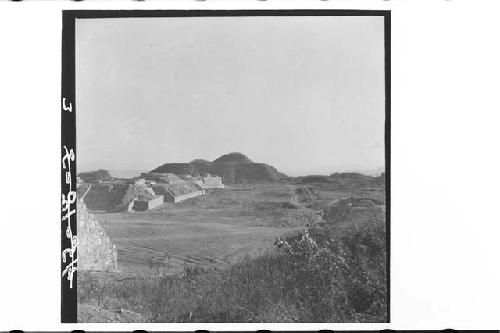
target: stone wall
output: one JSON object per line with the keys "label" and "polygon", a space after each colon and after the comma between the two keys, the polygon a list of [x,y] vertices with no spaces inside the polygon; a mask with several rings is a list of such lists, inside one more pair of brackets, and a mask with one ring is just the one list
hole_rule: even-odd
{"label": "stone wall", "polygon": [[175,196],[174,200],[174,204],[175,203],[185,200],[203,195],[203,191],[196,191],[186,194]]}
{"label": "stone wall", "polygon": [[205,177],[192,177],[190,180],[199,186],[203,189],[221,188],[225,188],[222,182],[222,178],[218,176],[207,176]]}
{"label": "stone wall", "polygon": [[78,245],[77,249],[78,263],[78,270],[99,270],[112,271],[117,270],[117,251],[115,246],[93,214],[89,213],[84,203],[78,199],[77,210],[77,227]]}

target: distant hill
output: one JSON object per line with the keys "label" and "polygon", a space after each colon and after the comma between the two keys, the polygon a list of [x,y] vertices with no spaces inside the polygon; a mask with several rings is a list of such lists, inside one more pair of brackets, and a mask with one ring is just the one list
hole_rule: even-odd
{"label": "distant hill", "polygon": [[189,163],[167,163],[151,171],[158,173],[173,173],[179,175],[186,175],[195,176],[207,174],[217,175],[221,177],[224,183],[240,183],[263,182],[276,182],[287,176],[278,171],[273,167],[264,163],[254,163],[244,154],[235,152],[223,155],[211,162],[205,160],[199,159],[194,160]]}
{"label": "distant hill", "polygon": [[385,172],[385,167],[376,167],[378,168],[370,169],[354,170],[348,171],[346,170],[339,173],[358,173],[369,176],[373,176],[374,177],[379,176],[383,173]]}
{"label": "distant hill", "polygon": [[108,180],[112,178],[107,170],[102,169],[98,169],[100,170],[86,172],[82,172],[77,175],[83,182],[88,183],[95,183],[101,181]]}
{"label": "distant hill", "polygon": [[385,186],[385,173],[383,173],[379,176],[371,176],[363,174],[356,172],[338,172],[328,175],[312,175],[289,178],[289,181],[296,184],[332,184],[336,186],[356,185],[371,186]]}
{"label": "distant hill", "polygon": [[336,172],[338,173],[334,173],[329,176],[330,179],[341,179],[356,180],[360,181],[373,179],[374,177],[357,172],[344,172],[340,173]]}
{"label": "distant hill", "polygon": [[310,175],[308,176],[298,177],[299,183],[305,184],[312,183],[326,183],[332,181],[327,177],[329,176],[317,175]]}
{"label": "distant hill", "polygon": [[381,176],[375,177],[375,183],[379,185],[385,185],[386,181],[385,172],[383,172],[379,175]]}

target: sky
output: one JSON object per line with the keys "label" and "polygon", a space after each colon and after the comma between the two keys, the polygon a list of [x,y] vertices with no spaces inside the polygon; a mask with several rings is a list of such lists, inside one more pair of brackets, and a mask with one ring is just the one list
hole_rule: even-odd
{"label": "sky", "polygon": [[289,175],[328,174],[337,171],[374,169],[384,167],[384,133],[385,111],[383,17],[280,17],[117,18],[99,19],[78,19],[76,25],[76,78],[77,166],[78,172],[103,168],[113,170],[150,170],[162,164],[172,162],[188,162],[197,158],[211,160],[230,152],[241,152],[255,162],[266,163]]}

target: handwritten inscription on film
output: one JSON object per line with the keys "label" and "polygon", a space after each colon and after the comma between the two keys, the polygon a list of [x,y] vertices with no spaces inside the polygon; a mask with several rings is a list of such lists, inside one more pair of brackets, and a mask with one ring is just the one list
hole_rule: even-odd
{"label": "handwritten inscription on film", "polygon": [[[63,227],[66,226],[66,236],[70,241],[70,246],[62,250],[62,262],[66,265],[62,273],[62,277],[66,277],[69,283],[71,289],[73,286],[73,276],[77,269],[77,260],[75,257],[77,246],[77,236],[73,234],[71,226],[72,226],[72,220],[76,220],[76,211],[75,207],[77,195],[72,185],[71,170],[72,164],[74,167],[75,156],[73,148],[68,149],[67,145],[63,145],[62,167],[65,172],[65,183],[69,185],[69,190],[62,194],[62,219]],[[64,111],[68,112],[72,112],[72,106],[70,102],[68,107],[64,97],[62,105]]]}

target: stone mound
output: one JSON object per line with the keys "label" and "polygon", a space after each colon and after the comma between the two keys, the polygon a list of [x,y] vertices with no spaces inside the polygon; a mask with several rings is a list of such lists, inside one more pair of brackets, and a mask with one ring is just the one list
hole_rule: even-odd
{"label": "stone mound", "polygon": [[253,163],[247,156],[241,153],[236,152],[232,152],[221,156],[213,161],[213,163],[226,163],[230,162],[239,163]]}
{"label": "stone mound", "polygon": [[195,169],[195,165],[191,163],[167,163],[151,171],[151,173],[170,173],[178,175],[191,175],[194,173]]}
{"label": "stone mound", "polygon": [[204,159],[195,159],[190,162],[191,164],[200,165],[210,165],[211,163],[211,162]]}
{"label": "stone mound", "polygon": [[181,176],[197,176],[210,174],[220,176],[222,179],[223,183],[241,183],[264,182],[277,182],[282,178],[287,176],[279,172],[273,167],[264,163],[253,163],[246,155],[239,153],[229,153],[218,158],[212,162],[198,159],[188,163],[167,163],[151,171],[151,173],[172,173]]}

